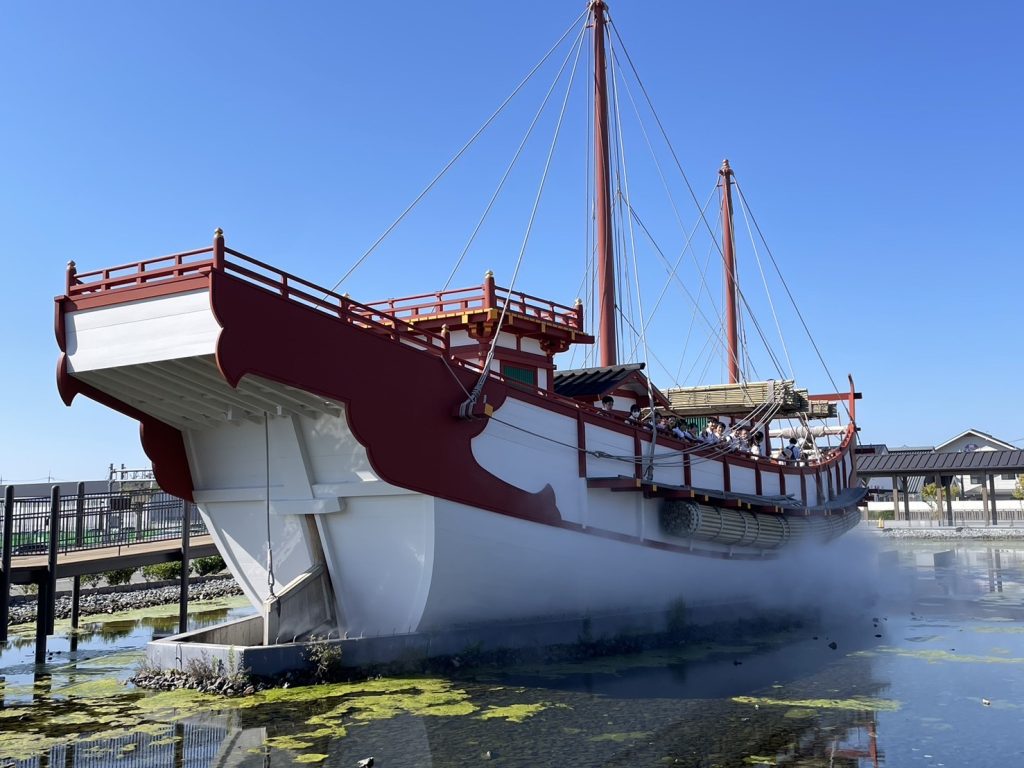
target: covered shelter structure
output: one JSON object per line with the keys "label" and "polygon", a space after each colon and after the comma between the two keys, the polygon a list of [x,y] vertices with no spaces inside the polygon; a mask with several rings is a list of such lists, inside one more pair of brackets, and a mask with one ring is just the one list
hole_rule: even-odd
{"label": "covered shelter structure", "polygon": [[881,477],[892,478],[893,488],[894,510],[898,505],[898,495],[902,488],[903,494],[904,519],[910,520],[908,485],[910,478],[935,476],[944,490],[947,524],[953,526],[952,495],[949,491],[954,476],[970,474],[983,477],[982,500],[986,515],[992,524],[998,524],[995,483],[996,476],[1008,473],[1024,474],[1024,450],[981,450],[977,451],[910,453],[904,452],[890,453],[859,458],[857,470],[861,478]]}

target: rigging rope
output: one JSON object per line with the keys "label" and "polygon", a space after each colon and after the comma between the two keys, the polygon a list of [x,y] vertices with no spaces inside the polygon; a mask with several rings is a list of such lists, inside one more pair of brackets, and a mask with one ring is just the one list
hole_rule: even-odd
{"label": "rigging rope", "polygon": [[[678,272],[679,266],[682,260],[690,246],[691,241],[700,223],[694,225],[688,236],[680,253],[672,267],[660,292],[657,300],[647,320],[647,325],[649,326],[658,310],[666,294],[668,289]],[[714,193],[717,188],[716,185],[704,206],[705,210],[714,197]],[[632,358],[636,351],[637,347],[635,343],[631,349],[629,357]],[[678,384],[678,377],[675,382]]]}
{"label": "rigging rope", "polygon": [[[510,303],[510,299],[520,270],[549,172],[552,158],[559,137],[567,103],[571,92],[582,46],[576,48],[576,56],[568,80],[567,86],[544,167],[514,271],[507,291],[508,297],[504,303],[496,325],[493,337],[479,377],[476,384],[466,400],[460,407],[460,414],[464,418],[472,417],[473,408],[488,377],[500,334]],[[576,42],[584,40],[582,34]]]}
{"label": "rigging rope", "polygon": [[[740,207],[751,243],[752,248],[772,314],[790,373],[790,378],[795,378],[794,370],[779,320],[767,281],[751,227],[750,218],[745,200],[741,193],[740,198]],[[734,172],[733,176],[739,192],[738,180],[736,181]]]}
{"label": "rigging rope", "polygon": [[482,125],[395,220],[357,260],[331,288],[332,293],[349,277],[398,225],[435,185],[441,178],[461,157],[533,76],[585,15],[589,15],[589,6],[568,27],[542,58]]}
{"label": "rigging rope", "polygon": [[[788,285],[780,270],[772,252],[755,218],[751,212],[751,220],[761,239],[784,288],[809,339],[815,352],[825,371],[836,393],[840,391],[816,343]],[[745,206],[746,204],[745,197],[737,180],[736,187]],[[852,419],[848,405],[842,401],[848,416]]]}
{"label": "rigging rope", "polygon": [[[675,218],[681,232],[686,233],[678,207],[670,188],[660,160],[655,151],[644,121],[641,116],[630,86],[625,77],[621,76],[622,83],[628,96],[641,131],[658,173],[664,189],[674,213]],[[690,253],[701,280],[697,293],[697,298],[701,299],[703,292],[706,292],[719,317],[719,324],[723,323],[722,313],[716,304],[706,280],[707,264],[702,271],[696,259],[696,255],[691,249]],[[705,219],[705,213],[717,187],[717,182],[708,201],[703,207],[697,206],[701,220]],[[697,222],[687,240],[688,245],[696,232],[699,222]],[[611,52],[617,63],[617,56],[613,48]],[[717,244],[713,233],[712,241]],[[677,260],[677,266],[683,254]],[[693,201],[698,202],[695,196]],[[686,252],[684,246],[683,255]]]}
{"label": "rigging rope", "polygon": [[[636,249],[636,242],[632,216],[627,216],[630,248],[636,293],[637,311],[639,315],[639,340],[643,350],[644,364],[649,373],[644,377],[647,384],[648,398],[651,408],[656,408],[653,384],[650,371],[646,331],[647,323],[644,314]],[[615,119],[614,121],[619,147],[618,153],[621,165],[621,176],[622,184],[620,195],[624,193],[626,210],[631,212],[632,206],[630,200],[628,174],[622,130],[621,114],[617,83],[616,58],[613,54],[610,58],[611,79]],[[653,461],[655,454],[657,439],[657,429],[652,431],[648,458],[648,466],[643,475],[649,478],[653,476]],[[609,33],[609,49],[611,47]]]}
{"label": "rigging rope", "polygon": [[270,597],[275,597],[274,588],[275,582],[273,568],[273,557],[271,527],[270,494],[270,468],[269,445],[269,414],[264,410],[265,454],[266,533],[267,539],[267,583]]}
{"label": "rigging rope", "polygon": [[[500,180],[496,188],[458,258],[441,291],[447,290],[479,232],[504,186],[513,168],[518,160],[542,114],[576,47],[580,42],[578,37],[569,50],[546,93],[524,136]],[[579,37],[585,33],[586,26],[580,30]]]}

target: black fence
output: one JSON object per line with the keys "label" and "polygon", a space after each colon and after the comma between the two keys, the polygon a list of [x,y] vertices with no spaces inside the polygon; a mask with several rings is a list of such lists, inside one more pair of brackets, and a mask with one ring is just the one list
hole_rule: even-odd
{"label": "black fence", "polygon": [[[181,538],[183,521],[189,519],[191,536],[207,534],[206,526],[192,504],[155,489],[67,494],[58,497],[58,553]],[[17,498],[15,492],[12,521],[12,555],[44,555],[48,552],[51,520],[51,497]],[[3,520],[0,518],[0,534],[5,534]]]}
{"label": "black fence", "polygon": [[52,767],[73,768],[108,768],[113,765],[123,768],[205,768],[224,764],[224,752],[233,745],[227,740],[232,731],[227,727],[226,718],[214,718],[212,723],[180,722],[168,725],[162,732],[125,734],[110,738],[92,736],[83,740],[69,739],[52,747],[42,756],[32,756],[4,764],[16,768],[43,768]]}

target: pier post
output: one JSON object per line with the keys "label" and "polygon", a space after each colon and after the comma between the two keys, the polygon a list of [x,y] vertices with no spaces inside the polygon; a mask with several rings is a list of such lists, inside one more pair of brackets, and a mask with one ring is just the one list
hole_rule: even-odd
{"label": "pier post", "polygon": [[[70,651],[77,651],[78,637],[77,631],[79,627],[80,607],[81,577],[76,574],[73,579],[72,590]],[[76,548],[81,547],[84,539],[84,505],[85,483],[80,481],[77,486],[76,502],[75,533],[74,543]]]}
{"label": "pier post", "polygon": [[892,476],[893,494],[892,492],[893,509],[893,520],[896,521],[899,519],[899,493],[898,476],[894,475]]}
{"label": "pier post", "polygon": [[9,485],[5,489],[3,517],[2,552],[2,574],[0,574],[0,642],[6,642],[8,637],[9,608],[10,604],[11,570],[13,539],[13,517],[14,487]]}
{"label": "pier post", "polygon": [[179,616],[179,633],[187,632],[188,618],[188,594],[189,580],[191,505],[184,498],[181,502],[182,506],[181,570],[180,581]]}
{"label": "pier post", "polygon": [[991,521],[993,525],[998,525],[997,502],[995,490],[995,474],[989,474],[987,479],[989,484],[989,496],[991,507]]}
{"label": "pier post", "polygon": [[51,488],[50,531],[47,567],[48,601],[46,616],[46,634],[53,634],[54,630],[57,571],[57,558],[60,533],[60,487],[55,485]]}
{"label": "pier post", "polygon": [[953,494],[952,489],[952,483],[951,485],[945,487],[947,525],[951,527],[954,526],[954,521],[952,505]]}
{"label": "pier post", "polygon": [[34,660],[36,664],[44,664],[46,653],[48,620],[47,615],[47,607],[50,601],[49,592],[49,581],[48,574],[44,574],[44,578],[39,578],[37,584],[36,630],[35,639],[35,653]]}
{"label": "pier post", "polygon": [[903,476],[903,492],[904,514],[909,526],[911,517],[910,510],[910,503],[909,480],[908,476]]}

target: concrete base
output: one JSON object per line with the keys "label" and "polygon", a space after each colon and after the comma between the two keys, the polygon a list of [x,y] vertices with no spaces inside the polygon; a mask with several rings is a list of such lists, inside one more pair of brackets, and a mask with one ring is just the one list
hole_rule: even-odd
{"label": "concrete base", "polygon": [[[674,626],[696,627],[755,618],[759,612],[747,605],[734,604],[703,607],[674,613],[619,614],[549,621],[505,623],[452,629],[441,632],[427,632],[367,638],[317,638],[314,642],[327,642],[342,650],[341,665],[355,668],[395,662],[416,663],[432,658],[509,649],[540,649],[550,646],[628,636],[652,635],[665,632],[671,620]],[[258,677],[272,677],[307,667],[306,652],[311,640],[263,645],[264,619],[258,615],[152,641],[147,646],[147,655],[153,665],[162,669],[184,669],[192,662],[218,665],[225,674],[243,670]]]}

